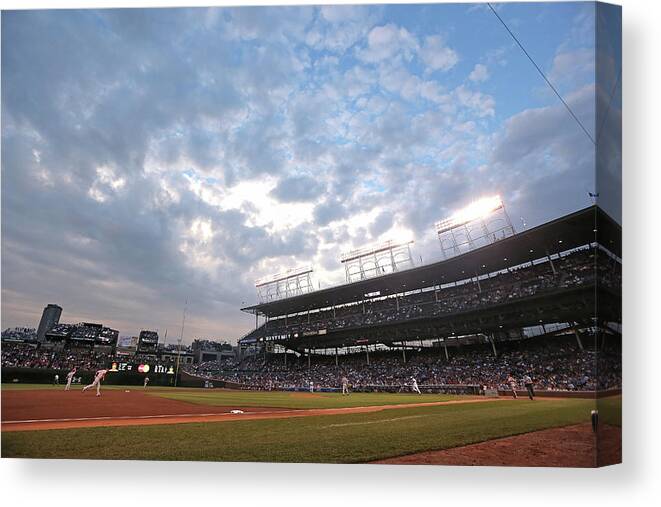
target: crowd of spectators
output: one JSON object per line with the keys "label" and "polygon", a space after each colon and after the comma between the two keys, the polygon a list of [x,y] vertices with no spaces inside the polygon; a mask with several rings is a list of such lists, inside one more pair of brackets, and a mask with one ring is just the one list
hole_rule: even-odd
{"label": "crowd of spectators", "polygon": [[221,372],[235,370],[240,364],[236,359],[227,357],[228,358],[223,358],[216,361],[206,361],[196,364],[189,364],[183,366],[184,371],[199,376],[207,378],[213,378],[218,376]]}
{"label": "crowd of spectators", "polygon": [[[573,337],[539,338],[498,343],[496,356],[490,345],[482,344],[448,348],[450,357],[446,359],[443,348],[407,350],[405,360],[400,350],[371,352],[369,365],[365,352],[339,356],[337,367],[334,356],[312,355],[309,367],[307,357],[288,354],[286,360],[283,354],[252,355],[240,361],[231,358],[192,365],[182,365],[182,370],[204,378],[234,383],[250,389],[290,389],[307,388],[312,381],[316,388],[338,388],[341,377],[346,376],[355,388],[378,389],[405,387],[414,377],[421,387],[456,385],[473,385],[504,390],[507,377],[512,373],[517,379],[529,374],[535,381],[536,388],[542,390],[587,390],[616,388],[621,386],[621,354],[617,348],[609,346],[596,351],[593,345],[581,350]],[[94,370],[108,366],[113,361],[127,360],[122,356],[115,356],[94,349],[60,350],[41,348],[33,343],[17,343],[4,341],[2,345],[2,366],[40,368]],[[133,361],[150,361],[155,357],[133,357]],[[595,343],[589,337],[583,340],[588,344]]]}
{"label": "crowd of spectators", "polygon": [[90,348],[70,349],[56,349],[40,347],[37,343],[14,343],[3,341],[2,346],[1,361],[2,367],[48,368],[57,369],[70,369],[74,366],[81,370],[95,370],[108,367],[111,362],[119,359],[105,351],[95,350]]}
{"label": "crowd of spectators", "polygon": [[448,360],[442,349],[423,349],[408,352],[406,362],[400,350],[371,352],[369,365],[365,353],[340,356],[337,367],[334,356],[312,356],[309,368],[306,357],[289,354],[285,362],[283,354],[255,355],[238,362],[209,366],[204,370],[206,378],[235,383],[250,389],[288,389],[307,388],[311,382],[318,388],[337,388],[345,375],[355,388],[376,389],[399,387],[405,388],[414,377],[421,387],[460,385],[474,385],[494,389],[507,389],[506,380],[511,373],[516,379],[530,374],[539,390],[551,390],[588,391],[596,388],[605,389],[621,387],[621,354],[610,346],[597,353],[593,347],[581,350],[573,336],[547,339],[533,339],[500,343],[496,357],[490,345],[476,345],[450,348]]}

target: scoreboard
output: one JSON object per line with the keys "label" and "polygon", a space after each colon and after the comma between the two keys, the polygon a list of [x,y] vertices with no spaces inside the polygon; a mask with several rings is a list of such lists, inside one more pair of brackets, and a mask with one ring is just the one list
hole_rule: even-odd
{"label": "scoreboard", "polygon": [[165,365],[157,363],[156,364],[140,363],[139,364],[127,362],[112,362],[109,372],[129,372],[145,374],[149,373],[158,374],[174,375],[175,373],[173,365]]}

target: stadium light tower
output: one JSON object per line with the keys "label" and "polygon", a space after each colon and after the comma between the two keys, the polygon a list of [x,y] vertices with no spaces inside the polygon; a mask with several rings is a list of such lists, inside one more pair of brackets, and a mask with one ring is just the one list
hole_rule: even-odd
{"label": "stadium light tower", "polygon": [[315,289],[311,279],[312,267],[307,266],[305,267],[291,269],[284,272],[258,279],[255,284],[261,304],[263,303],[311,292]]}
{"label": "stadium light tower", "polygon": [[346,280],[349,283],[355,281],[373,277],[413,267],[413,261],[410,246],[415,241],[409,240],[397,241],[389,240],[376,246],[361,248],[342,254],[340,260],[344,264]]}
{"label": "stadium light tower", "polygon": [[444,258],[449,258],[495,242],[510,236],[514,235],[515,231],[501,198],[497,195],[483,198],[473,202],[464,208],[456,212],[450,217],[435,223],[437,233]]}

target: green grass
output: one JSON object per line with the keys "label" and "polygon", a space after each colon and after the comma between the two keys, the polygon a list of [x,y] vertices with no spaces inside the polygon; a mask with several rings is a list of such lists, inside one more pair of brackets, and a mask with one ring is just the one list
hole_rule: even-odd
{"label": "green grass", "polygon": [[374,413],[280,419],[167,425],[95,428],[22,432],[2,432],[2,457],[120,459],[242,461],[350,463],[361,462],[429,450],[449,448],[506,436],[589,421],[590,410],[594,407],[594,400],[538,400],[531,402],[526,400],[392,409]]}
{"label": "green grass", "polygon": [[149,393],[161,397],[196,404],[218,406],[255,407],[289,408],[294,409],[335,408],[367,406],[378,406],[394,404],[410,404],[414,403],[446,401],[466,398],[461,396],[453,395],[427,394],[420,395],[409,393],[354,393],[349,396],[343,396],[339,393],[299,393],[276,391],[246,391],[212,390],[197,389],[178,392],[174,390]]}

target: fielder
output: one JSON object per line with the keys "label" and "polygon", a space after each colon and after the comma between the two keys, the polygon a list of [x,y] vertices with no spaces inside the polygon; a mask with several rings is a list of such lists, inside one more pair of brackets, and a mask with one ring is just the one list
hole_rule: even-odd
{"label": "fielder", "polygon": [[309,392],[312,393],[314,392],[314,382],[312,381],[310,381],[309,386]]}
{"label": "fielder", "polygon": [[345,376],[343,376],[341,380],[342,386],[342,395],[349,395],[348,383],[348,378]]}
{"label": "fielder", "polygon": [[412,377],[411,380],[411,388],[412,392],[415,392],[421,395],[421,392],[418,386],[417,381],[416,379]]}
{"label": "fielder", "polygon": [[59,385],[59,374],[55,374],[54,378],[53,385]]}
{"label": "fielder", "polygon": [[517,399],[517,395],[516,391],[517,385],[515,378],[514,378],[511,373],[507,378],[507,384],[509,385],[514,399]]}
{"label": "fielder", "polygon": [[88,385],[83,388],[83,392],[90,388],[92,388],[96,386],[97,390],[97,397],[101,395],[100,392],[101,382],[105,377],[108,371],[107,369],[102,369],[97,371],[94,380],[92,384]]}
{"label": "fielder", "polygon": [[149,377],[145,377],[143,387],[143,389],[146,389],[148,384],[150,380]]}
{"label": "fielder", "polygon": [[68,372],[67,377],[67,382],[65,387],[65,391],[71,390],[70,389],[71,385],[75,374],[77,370],[74,366],[71,371]]}

